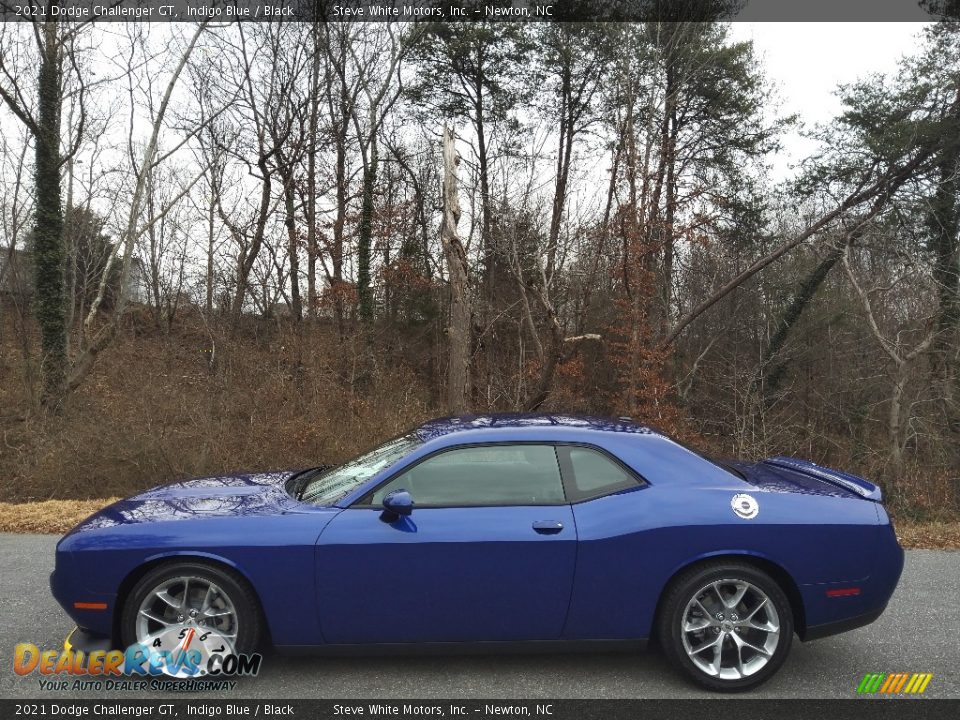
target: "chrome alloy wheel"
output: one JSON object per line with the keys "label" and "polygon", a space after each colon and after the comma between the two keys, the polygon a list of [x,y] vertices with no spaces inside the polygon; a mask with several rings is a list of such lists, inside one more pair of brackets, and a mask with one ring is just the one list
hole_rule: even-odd
{"label": "chrome alloy wheel", "polygon": [[186,629],[195,628],[200,632],[211,630],[235,643],[238,631],[237,612],[231,599],[217,584],[206,578],[193,576],[167,578],[148,593],[139,607],[136,622],[136,638],[139,643],[149,643],[155,636],[173,629]]}
{"label": "chrome alloy wheel", "polygon": [[685,607],[681,621],[681,635],[684,649],[695,666],[708,675],[724,680],[734,680],[751,676],[766,666],[776,651],[780,637],[780,619],[774,604],[766,594],[755,585],[740,579],[720,579],[705,586],[695,593]]}

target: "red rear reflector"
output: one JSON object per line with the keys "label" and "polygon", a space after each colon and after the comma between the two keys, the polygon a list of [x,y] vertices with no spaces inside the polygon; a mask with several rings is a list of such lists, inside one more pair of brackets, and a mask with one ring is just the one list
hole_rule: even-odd
{"label": "red rear reflector", "polygon": [[107,603],[103,602],[75,602],[73,605],[75,609],[94,610],[103,610],[107,609]]}
{"label": "red rear reflector", "polygon": [[860,588],[856,587],[851,587],[849,588],[840,588],[830,589],[826,591],[826,596],[831,598],[838,597],[856,596],[860,594]]}

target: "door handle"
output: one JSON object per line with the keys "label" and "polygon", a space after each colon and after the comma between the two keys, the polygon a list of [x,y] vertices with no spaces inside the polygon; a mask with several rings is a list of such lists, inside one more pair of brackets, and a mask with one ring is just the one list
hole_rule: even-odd
{"label": "door handle", "polygon": [[541,520],[539,521],[534,521],[532,525],[533,529],[538,533],[543,534],[556,534],[563,530],[563,524],[558,521],[553,521]]}

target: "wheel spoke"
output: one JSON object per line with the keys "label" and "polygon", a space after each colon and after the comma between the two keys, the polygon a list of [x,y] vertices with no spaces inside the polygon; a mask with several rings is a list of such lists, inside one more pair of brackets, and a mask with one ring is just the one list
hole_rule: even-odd
{"label": "wheel spoke", "polygon": [[175,609],[181,609],[181,603],[172,597],[167,589],[155,591],[154,596],[162,601],[172,608]]}
{"label": "wheel spoke", "polygon": [[162,625],[166,627],[174,624],[160,617],[155,614],[148,612],[147,610],[141,609],[138,613],[147,619]]}
{"label": "wheel spoke", "polygon": [[775,633],[779,632],[779,625],[768,621],[768,622],[761,624],[749,619],[744,625],[746,627],[768,633]]}
{"label": "wheel spoke", "polygon": [[748,642],[734,632],[731,636],[738,647],[738,654],[745,647],[768,658],[772,655],[765,649],[754,645]]}
{"label": "wheel spoke", "polygon": [[765,595],[757,606],[752,610],[750,612],[744,620],[749,620],[753,618],[759,610],[766,606],[768,599]]}
{"label": "wheel spoke", "polygon": [[720,645],[723,638],[723,636],[718,634],[716,637],[688,651],[690,655],[697,655],[706,650],[712,647],[716,647]]}
{"label": "wheel spoke", "polygon": [[722,607],[726,604],[722,593],[719,588],[720,582],[716,582],[711,585],[711,587],[719,600]]}
{"label": "wheel spoke", "polygon": [[698,597],[694,599],[696,604],[704,615],[709,618],[713,618],[711,612],[706,608]]}
{"label": "wheel spoke", "polygon": [[713,660],[711,664],[711,668],[714,675],[719,675],[721,671],[722,667],[723,636],[722,634],[718,636],[718,640],[714,647]]}
{"label": "wheel spoke", "polygon": [[181,602],[181,608],[185,610],[189,608],[189,586],[190,578],[186,577],[184,580],[184,584],[182,597]]}
{"label": "wheel spoke", "polygon": [[684,622],[683,628],[685,632],[693,632],[713,626],[717,623],[708,616],[704,618],[689,619]]}
{"label": "wheel spoke", "polygon": [[735,593],[724,603],[727,608],[734,609],[737,607],[751,586],[746,583],[738,583],[734,585],[736,589]]}
{"label": "wheel spoke", "polygon": [[205,615],[210,606],[210,598],[214,588],[213,584],[208,584],[207,589],[200,607],[200,612]]}
{"label": "wheel spoke", "polygon": [[233,612],[230,610],[211,611],[209,609],[202,614],[206,618],[212,618],[228,616],[232,616]]}

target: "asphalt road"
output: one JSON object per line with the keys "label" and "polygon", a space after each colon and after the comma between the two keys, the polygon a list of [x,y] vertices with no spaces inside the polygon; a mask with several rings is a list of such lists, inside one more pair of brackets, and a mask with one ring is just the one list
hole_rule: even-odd
{"label": "asphalt road", "polygon": [[[260,676],[243,680],[223,697],[259,699],[300,698],[515,698],[520,699],[717,697],[701,691],[673,672],[657,650],[644,653],[366,658],[337,659],[266,656]],[[960,552],[934,551],[908,551],[902,581],[885,614],[871,626],[808,644],[796,641],[781,672],[749,697],[784,698],[853,698],[858,682],[866,672],[933,672],[925,696],[960,698]],[[0,698],[132,698],[129,692],[67,694],[40,690],[36,674],[20,678],[12,672],[14,644],[31,641],[42,649],[58,648],[73,625],[49,594],[48,577],[53,563],[54,535],[0,535]]]}

